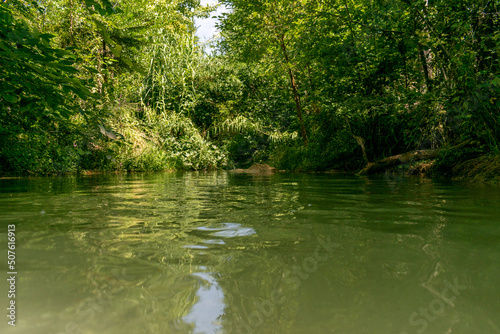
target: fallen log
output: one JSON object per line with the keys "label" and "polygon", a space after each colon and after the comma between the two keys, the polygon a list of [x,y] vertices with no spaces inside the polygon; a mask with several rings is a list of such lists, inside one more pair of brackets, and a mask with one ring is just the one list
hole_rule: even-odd
{"label": "fallen log", "polygon": [[400,154],[388,157],[373,163],[368,163],[357,175],[368,175],[383,172],[388,169],[395,166],[404,164],[408,164],[415,161],[433,159],[437,157],[440,151],[441,150],[435,149],[430,149],[426,150],[419,150]]}
{"label": "fallen log", "polygon": [[404,153],[388,157],[373,163],[368,163],[357,175],[366,175],[379,173],[384,171],[390,168],[398,165],[407,164],[416,161],[432,159],[436,158],[442,151],[447,150],[453,150],[473,143],[472,140],[467,140],[459,144],[451,147],[445,147],[440,149],[436,149],[418,150]]}

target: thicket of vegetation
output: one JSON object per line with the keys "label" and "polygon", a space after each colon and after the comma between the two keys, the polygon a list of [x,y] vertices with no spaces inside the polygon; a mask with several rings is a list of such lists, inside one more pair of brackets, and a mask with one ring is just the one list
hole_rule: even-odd
{"label": "thicket of vegetation", "polygon": [[280,0],[220,0],[229,10],[220,20],[221,35],[212,54],[206,54],[195,34],[194,17],[208,16],[213,8],[201,6],[198,0],[149,1],[145,0],[44,0],[38,1],[8,0],[0,3],[0,174],[42,174],[91,170],[154,171],[173,169],[208,169],[245,167],[254,162],[267,162],[279,168],[292,170],[359,169],[371,162],[393,155],[419,149],[444,149],[434,168],[443,175],[458,163],[481,156],[499,157],[500,149],[499,1],[486,0],[342,0],[338,1]]}

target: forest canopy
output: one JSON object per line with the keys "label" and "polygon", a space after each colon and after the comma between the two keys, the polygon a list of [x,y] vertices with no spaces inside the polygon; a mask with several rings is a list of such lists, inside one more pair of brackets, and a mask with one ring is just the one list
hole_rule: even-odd
{"label": "forest canopy", "polygon": [[371,163],[396,155],[419,150],[440,150],[434,169],[445,176],[457,164],[480,157],[498,159],[500,132],[500,85],[499,66],[500,38],[498,1],[362,0],[319,1],[299,0],[219,0],[229,10],[219,18],[220,37],[212,43],[210,54],[196,35],[195,17],[209,17],[214,6],[201,6],[198,0],[147,1],[141,0],[49,0],[35,1],[10,0],[0,3],[0,175],[44,174],[90,171],[158,171],[178,169],[192,170],[247,167],[253,163],[266,162],[280,169],[310,171],[336,169],[356,171]]}

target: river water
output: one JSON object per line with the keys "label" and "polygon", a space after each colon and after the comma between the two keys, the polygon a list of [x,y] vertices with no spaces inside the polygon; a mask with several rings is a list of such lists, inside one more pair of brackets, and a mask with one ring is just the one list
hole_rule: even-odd
{"label": "river water", "polygon": [[0,286],[2,306],[0,333],[32,334],[215,333],[238,333],[449,334],[500,333],[500,188],[491,186],[440,182],[392,176],[362,177],[322,174],[293,174],[255,175],[193,172],[158,174],[116,174],[103,176],[15,179],[0,179],[0,269],[8,279],[7,229],[15,224],[16,296],[16,328],[8,325],[9,283],[5,278]]}

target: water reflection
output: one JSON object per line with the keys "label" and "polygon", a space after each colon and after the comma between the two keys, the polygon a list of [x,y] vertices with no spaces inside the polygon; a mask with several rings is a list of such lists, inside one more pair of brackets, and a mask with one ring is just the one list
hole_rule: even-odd
{"label": "water reflection", "polygon": [[252,235],[256,233],[254,229],[248,227],[244,227],[240,224],[236,223],[223,223],[218,227],[204,227],[206,226],[197,227],[196,230],[201,231],[205,231],[210,232],[209,235],[227,238],[232,237],[244,236],[248,236]]}
{"label": "water reflection", "polygon": [[225,304],[224,303],[224,295],[223,290],[211,274],[207,273],[194,273],[193,276],[199,278],[199,284],[200,286],[196,293],[198,300],[191,308],[188,315],[184,316],[183,319],[187,324],[194,324],[194,328],[193,333],[197,334],[200,333],[213,334],[222,332],[222,324],[221,320],[224,315]]}
{"label": "water reflection", "polygon": [[[499,333],[500,297],[496,288],[499,282],[500,194],[496,188],[443,184],[410,179],[359,178],[349,176],[280,174],[265,176],[201,173],[113,175],[95,177],[0,180],[0,219],[2,225],[15,223],[18,231],[17,256],[23,269],[19,300],[23,314],[15,331],[22,334],[119,333],[357,333],[384,334],[417,333],[423,326],[413,326],[408,318],[414,313],[427,322],[426,333]],[[419,309],[439,304],[434,300],[449,282],[468,287],[456,295],[456,300],[431,322],[420,316]],[[317,253],[321,239],[338,245],[331,254]],[[7,272],[6,263],[0,261],[0,269]],[[5,242],[6,234],[1,230],[0,241]],[[9,291],[3,282],[0,291]],[[0,332],[7,330],[1,322]]]}

